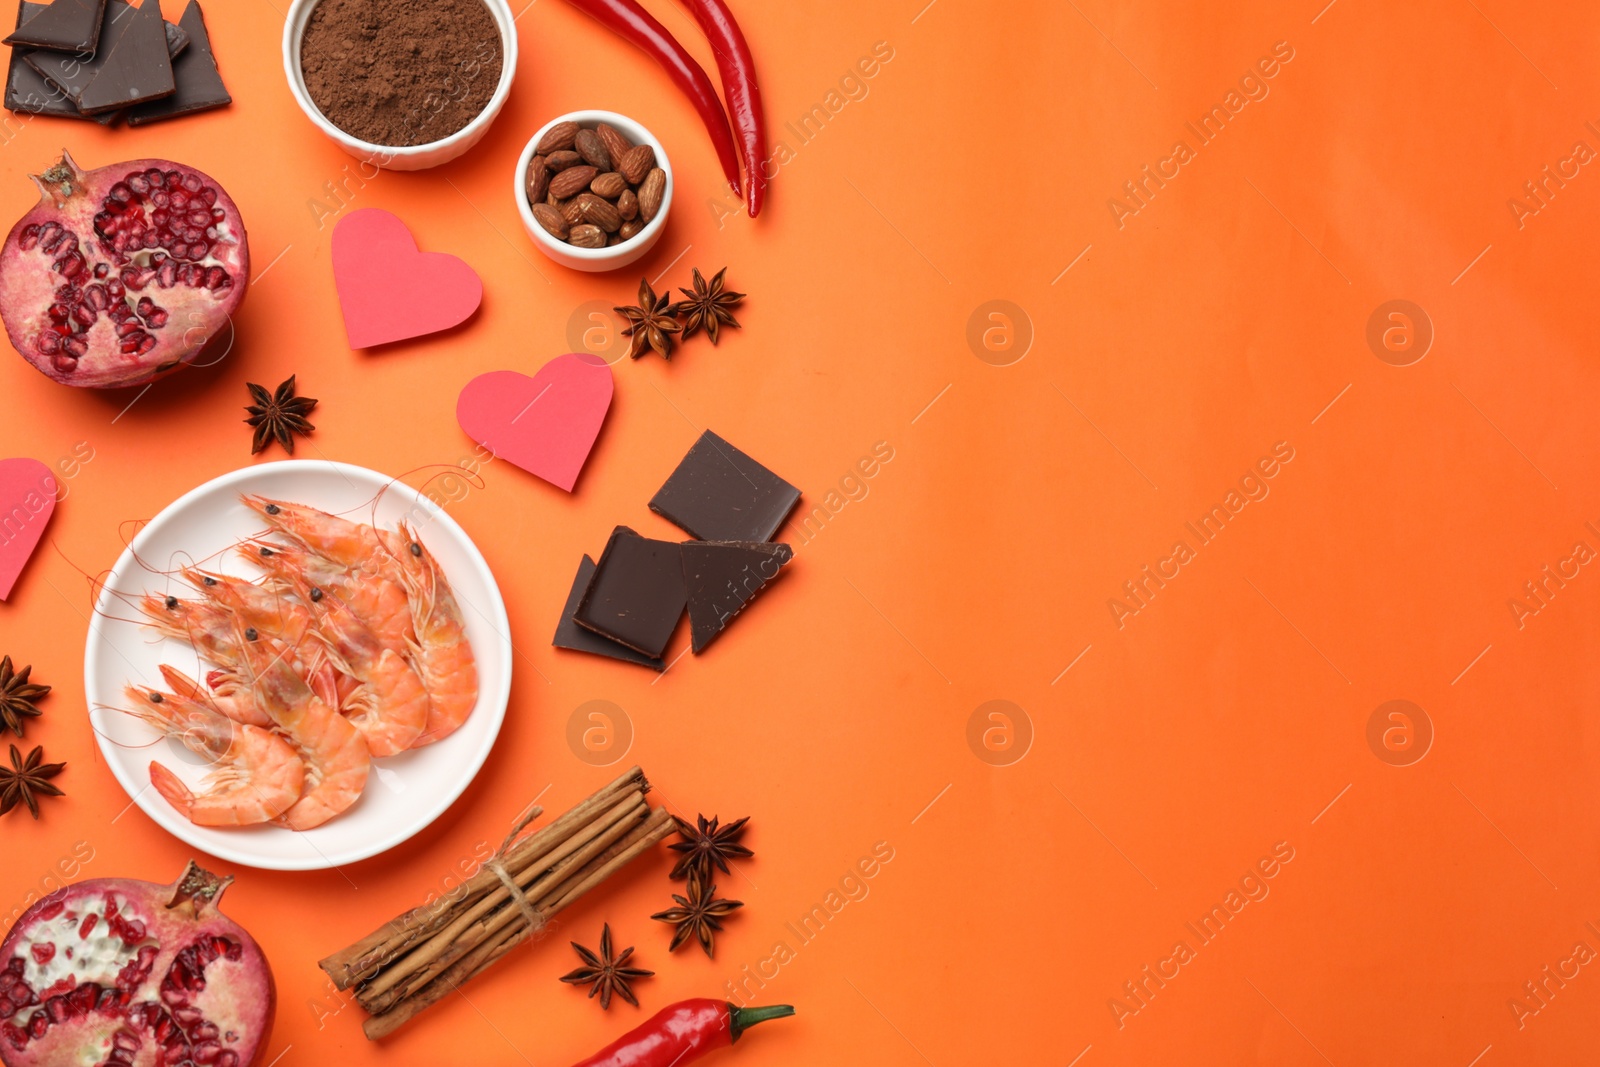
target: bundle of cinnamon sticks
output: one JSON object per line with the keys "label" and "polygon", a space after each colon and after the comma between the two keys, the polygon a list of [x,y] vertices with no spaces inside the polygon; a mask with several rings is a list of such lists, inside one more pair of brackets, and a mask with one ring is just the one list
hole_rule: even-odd
{"label": "bundle of cinnamon sticks", "polygon": [[[664,808],[652,808],[644,798],[650,787],[639,767],[634,767],[542,829],[510,841],[498,855],[452,893],[400,915],[356,943],[319,962],[339,990],[354,988],[357,1002],[371,1015],[362,1026],[372,1041],[388,1035],[492,965],[521,942],[537,934],[554,915],[667,837],[674,825]],[[531,807],[521,821],[524,826],[542,811]],[[520,898],[512,893],[507,878],[518,887]]]}

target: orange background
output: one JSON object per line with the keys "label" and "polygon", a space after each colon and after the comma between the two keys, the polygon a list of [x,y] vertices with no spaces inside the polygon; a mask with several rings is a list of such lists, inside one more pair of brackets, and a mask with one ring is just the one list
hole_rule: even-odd
{"label": "orange background", "polygon": [[[640,268],[672,285],[728,264],[746,328],[674,358],[616,364],[617,400],[575,496],[498,463],[451,508],[494,566],[510,609],[518,671],[506,730],[477,782],[437,824],[387,856],[325,874],[238,873],[227,908],[259,936],[277,968],[279,1063],[572,1063],[679,996],[715,995],[784,940],[796,951],[757,999],[797,1004],[798,1018],[759,1029],[725,1058],[758,1063],[1336,1064],[1578,1064],[1592,1061],[1600,976],[1587,965],[1520,1021],[1508,1002],[1582,943],[1599,950],[1594,647],[1600,580],[1588,565],[1522,626],[1507,602],[1600,524],[1593,268],[1600,186],[1590,164],[1522,223],[1506,202],[1581,141],[1600,149],[1593,5],[1352,0],[1226,4],[908,0],[849,5],[736,3],[759,61],[773,132],[793,148],[759,222],[714,210],[720,179],[699,121],[647,59],[555,0],[528,5],[514,94],[487,140],[454,165],[346,186],[345,201],[402,215],[425,248],[463,255],[485,279],[483,310],[461,331],[371,354],[347,350],[314,202],[356,168],[297,112],[280,73],[281,0],[208,5],[232,109],[141,131],[11,117],[0,152],[0,217],[19,216],[34,200],[26,178],[66,143],[86,165],[156,154],[196,164],[222,181],[246,212],[258,275],[226,361],[161,383],[139,400],[64,390],[15,360],[6,373],[0,454],[56,459],[93,448],[0,620],[0,647],[56,688],[28,739],[68,762],[67,799],[1,825],[0,905],[19,907],[79,841],[94,851],[82,875],[172,878],[189,853],[132,809],[97,756],[81,702],[88,573],[114,562],[121,521],[149,517],[190,487],[249,461],[243,383],[299,375],[319,428],[299,452],[399,473],[472,455],[452,411],[461,385],[490,368],[532,369],[564,350],[585,306],[630,302],[639,273],[584,277],[546,262],[519,228],[510,174],[527,136],[555,113],[599,106],[636,116],[668,146],[680,184],[667,235]],[[536,793],[559,812],[615,773],[583,762],[565,739],[573,709],[596,698],[619,705],[635,732],[631,750],[673,810],[752,816],[754,858],[723,889],[746,902],[710,959],[666,952],[664,857],[562,916],[561,928],[386,1044],[371,1047],[313,963],[447,882]],[[597,554],[614,523],[676,537],[644,504],[700,430],[709,426],[798,484],[814,507],[882,440],[895,456],[810,539],[790,525],[797,562],[717,646],[663,676],[548,646],[580,553]],[[1269,487],[1120,629],[1107,604],[1280,441],[1294,450]],[[659,976],[608,1016],[557,980],[605,919]],[[1422,361],[1396,368],[1367,347],[1367,318],[1392,298],[1423,307],[1436,336]],[[1394,698],[1421,706],[1436,736],[1419,763],[1393,766],[1366,739],[1373,709]],[[809,945],[786,930],[881,840],[895,856]],[[1294,56],[1208,146],[1186,130],[1282,40]],[[1281,841],[1294,855],[1210,945],[1186,930]],[[807,145],[785,132],[880,42],[894,55]],[[1106,201],[1183,139],[1196,155],[1120,229]],[[1183,939],[1196,955],[1142,1006],[1123,991]],[[1010,730],[968,747],[968,719],[988,700],[1014,702]],[[971,347],[968,319],[995,298],[1019,307]],[[682,8],[650,5],[709,66],[709,51]]]}

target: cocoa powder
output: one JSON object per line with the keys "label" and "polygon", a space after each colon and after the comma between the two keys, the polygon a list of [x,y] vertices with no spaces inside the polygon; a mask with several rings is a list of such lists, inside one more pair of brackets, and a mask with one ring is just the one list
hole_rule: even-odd
{"label": "cocoa powder", "polygon": [[301,66],[308,93],[326,118],[345,132],[370,143],[398,148],[439,141],[467,126],[487,105],[499,83],[503,59],[499,29],[488,8],[479,0],[320,0],[310,16],[301,42]]}

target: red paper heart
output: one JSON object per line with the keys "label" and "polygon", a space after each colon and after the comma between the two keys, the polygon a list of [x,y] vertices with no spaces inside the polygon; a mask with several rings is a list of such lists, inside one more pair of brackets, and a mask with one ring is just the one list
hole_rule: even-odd
{"label": "red paper heart", "polygon": [[17,578],[35,550],[55,507],[58,482],[46,464],[30,458],[14,458],[0,461],[0,602],[8,599]]}
{"label": "red paper heart", "polygon": [[569,353],[550,360],[532,378],[514,371],[496,371],[480,375],[468,383],[458,398],[457,419],[465,433],[504,459],[571,493],[611,404],[614,385],[609,367],[601,357],[585,353]]}
{"label": "red paper heart", "polygon": [[359,349],[425,335],[454,327],[472,316],[482,301],[482,281],[469,265],[451,254],[419,251],[412,234],[400,218],[379,208],[357,209],[339,221],[334,230],[331,247],[334,275],[350,346]]}

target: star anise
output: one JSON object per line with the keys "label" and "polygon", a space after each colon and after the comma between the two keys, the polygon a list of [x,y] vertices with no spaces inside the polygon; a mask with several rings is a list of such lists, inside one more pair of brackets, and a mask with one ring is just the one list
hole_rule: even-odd
{"label": "star anise", "polygon": [[641,279],[638,296],[638,306],[620,306],[613,309],[631,324],[621,332],[632,337],[629,356],[637,360],[650,348],[666,359],[670,360],[674,342],[673,335],[683,329],[676,320],[669,305],[670,294],[665,293],[658,297],[647,279]]}
{"label": "star anise", "polygon": [[255,429],[252,445],[252,455],[262,452],[274,438],[290,455],[294,452],[293,434],[307,435],[315,429],[306,417],[317,405],[317,399],[295,396],[296,376],[292,375],[271,394],[263,387],[253,382],[246,385],[255,403],[246,407],[251,416],[244,421]]}
{"label": "star anise", "polygon": [[50,692],[50,686],[30,683],[31,665],[23,666],[20,671],[14,671],[10,655],[0,658],[0,735],[9,729],[19,737],[23,736],[24,721],[28,718],[40,716],[41,712],[35,705],[38,700]]}
{"label": "star anise", "polygon": [[574,942],[570,943],[585,965],[561,977],[560,981],[574,985],[593,984],[588,996],[592,999],[598,992],[602,1009],[608,1011],[613,993],[636,1007],[640,1006],[631,988],[631,981],[652,976],[655,972],[625,965],[634,951],[631,946],[614,957],[609,923],[604,924],[598,954]]}
{"label": "star anise", "polygon": [[708,820],[703,814],[698,816],[698,827],[676,816],[677,831],[683,840],[669,846],[672,850],[682,853],[669,875],[673,878],[683,877],[697,871],[703,879],[710,879],[713,866],[729,874],[728,859],[753,856],[751,850],[737,843],[748,821],[748,816],[721,827],[716,816]]}
{"label": "star anise", "polygon": [[687,896],[672,895],[679,906],[653,915],[651,919],[676,924],[676,930],[669,946],[669,952],[674,950],[692,935],[698,940],[708,957],[712,957],[714,932],[722,930],[720,919],[743,906],[743,902],[716,898],[716,885],[691,869],[688,881]]}
{"label": "star anise", "polygon": [[686,340],[703,326],[713,345],[717,345],[720,327],[724,324],[740,328],[730,309],[741,302],[745,294],[724,289],[726,266],[716,274],[708,285],[698,268],[693,269],[694,290],[679,288],[687,300],[676,303],[669,310],[683,320],[682,337]]}
{"label": "star anise", "polygon": [[64,796],[63,791],[48,781],[62,771],[66,763],[42,764],[43,749],[36,746],[25,759],[14,744],[10,746],[11,769],[0,767],[0,815],[6,814],[20,803],[24,803],[34,818],[39,819],[38,796]]}

